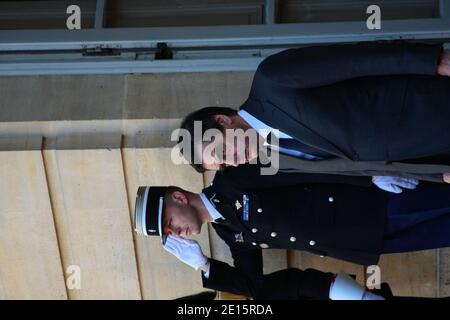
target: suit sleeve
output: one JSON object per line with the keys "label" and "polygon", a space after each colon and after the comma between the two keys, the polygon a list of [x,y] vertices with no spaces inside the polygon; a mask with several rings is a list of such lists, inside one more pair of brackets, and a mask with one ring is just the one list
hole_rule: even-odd
{"label": "suit sleeve", "polygon": [[[258,279],[263,276],[263,266],[262,249],[255,249],[251,250],[235,246],[229,243],[226,243],[229,245],[233,260],[234,268],[233,268],[222,262],[210,259],[210,266],[209,277],[207,278],[202,274],[203,283],[205,287],[218,290],[244,295],[251,296],[250,291],[253,287],[248,281]],[[221,237],[220,230],[215,229]]]}
{"label": "suit sleeve", "polygon": [[438,64],[442,50],[442,45],[429,45],[408,43],[372,43],[320,46],[291,49],[280,52],[265,59],[259,66],[256,74],[286,87],[301,88],[308,88],[326,85],[349,79],[366,76],[396,75],[409,74],[436,75]]}
{"label": "suit sleeve", "polygon": [[[425,181],[439,183],[444,183],[443,178],[443,173],[436,174],[434,173],[426,174],[406,172],[398,170],[386,171],[382,171],[366,170],[364,171],[348,171],[338,172],[342,175],[349,176],[378,176],[376,175],[383,176],[392,176],[408,178],[416,179],[421,181]],[[443,168],[443,172],[445,171]]]}
{"label": "suit sleeve", "polygon": [[210,269],[208,278],[206,278],[202,271],[202,277],[203,287],[219,291],[242,295],[249,297],[253,297],[253,286],[250,280],[252,276],[248,277],[244,276],[244,273],[235,268],[230,266],[223,262],[212,259],[210,259]]}
{"label": "suit sleeve", "polygon": [[239,247],[230,247],[231,252],[235,268],[244,273],[245,274],[251,274],[257,276],[261,276],[263,273],[263,263],[262,250],[260,249],[251,250],[238,248]]}
{"label": "suit sleeve", "polygon": [[328,184],[345,184],[365,187],[369,187],[373,186],[371,177],[365,176],[338,175],[332,174],[307,173],[299,172],[279,172],[274,175],[260,175],[260,166],[255,164],[246,164],[235,167],[231,167],[227,168],[222,172],[217,173],[213,183],[219,188],[223,184],[227,185],[226,190],[235,189],[258,189],[269,188],[286,187],[304,184],[319,184],[323,183]]}
{"label": "suit sleeve", "polygon": [[301,270],[292,268],[279,271],[266,275],[247,275],[241,272],[225,263],[211,259],[210,262],[210,274],[208,279],[202,276],[203,286],[210,289],[242,295],[260,300],[268,299],[272,300],[277,299],[311,299],[328,300],[330,287],[333,277],[333,273],[327,273],[312,269]]}

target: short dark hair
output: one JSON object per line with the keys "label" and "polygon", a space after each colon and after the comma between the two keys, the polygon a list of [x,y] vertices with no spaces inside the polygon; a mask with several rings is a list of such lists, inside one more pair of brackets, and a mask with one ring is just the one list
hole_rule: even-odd
{"label": "short dark hair", "polygon": [[[191,165],[196,171],[201,173],[205,172],[203,165],[194,163],[195,143],[196,141],[193,139],[194,135],[194,121],[202,121],[202,137],[206,131],[210,129],[216,129],[220,130],[224,129],[212,118],[216,115],[220,115],[233,116],[237,114],[237,110],[231,108],[225,107],[209,106],[211,107],[205,107],[199,110],[193,112],[189,114],[185,117],[181,123],[180,128],[188,131],[191,137],[191,150],[190,155],[183,154],[183,156]],[[181,136],[177,142],[180,143],[181,140]]]}
{"label": "short dark hair", "polygon": [[170,199],[170,197],[175,191],[181,192],[185,194],[189,192],[177,186],[168,186],[164,194],[163,221],[163,229],[165,233],[168,226],[167,213],[167,205]]}

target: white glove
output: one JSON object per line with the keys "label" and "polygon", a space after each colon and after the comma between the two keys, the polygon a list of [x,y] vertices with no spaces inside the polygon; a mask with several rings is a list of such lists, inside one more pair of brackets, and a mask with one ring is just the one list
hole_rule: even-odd
{"label": "white glove", "polygon": [[364,287],[363,287],[352,278],[348,275],[344,273],[339,273],[336,277],[334,283],[332,283],[330,288],[329,297],[332,300],[362,300],[364,296],[365,291]]}
{"label": "white glove", "polygon": [[372,180],[375,185],[379,188],[388,192],[397,193],[397,194],[402,192],[402,188],[411,189],[415,189],[419,183],[419,181],[415,179],[409,178],[398,177],[386,176],[373,176]]}
{"label": "white glove", "polygon": [[163,248],[172,254],[180,260],[193,268],[197,270],[206,265],[209,259],[203,254],[200,246],[197,241],[185,239],[180,237],[169,235]]}
{"label": "white glove", "polygon": [[358,283],[352,278],[348,275],[344,273],[339,273],[336,277],[330,288],[329,297],[332,300],[386,300],[382,297],[365,290],[365,288]]}
{"label": "white glove", "polygon": [[381,296],[377,295],[368,291],[366,291],[363,296],[362,300],[386,300]]}

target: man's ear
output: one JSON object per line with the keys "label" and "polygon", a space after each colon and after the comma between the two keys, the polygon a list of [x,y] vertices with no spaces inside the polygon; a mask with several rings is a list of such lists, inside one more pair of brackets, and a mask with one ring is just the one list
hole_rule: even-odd
{"label": "man's ear", "polygon": [[185,194],[179,191],[174,191],[171,195],[172,201],[177,204],[187,204],[188,202],[188,200]]}
{"label": "man's ear", "polygon": [[217,114],[212,116],[213,120],[219,124],[219,125],[223,127],[224,126],[230,126],[233,122],[232,118],[228,116],[220,114]]}

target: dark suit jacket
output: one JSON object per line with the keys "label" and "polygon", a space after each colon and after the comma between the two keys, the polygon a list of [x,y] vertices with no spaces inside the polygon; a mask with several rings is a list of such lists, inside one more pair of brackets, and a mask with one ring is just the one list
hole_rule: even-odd
{"label": "dark suit jacket", "polygon": [[[450,137],[449,133],[450,113],[450,78],[435,75],[442,46],[405,43],[386,44],[371,43],[367,44],[321,46],[287,50],[269,57],[262,62],[256,71],[249,97],[241,108],[273,128],[277,128],[304,143],[327,152],[337,158],[314,161],[303,160],[286,156],[280,156],[280,170],[355,175],[392,175],[413,177],[431,181],[442,182],[442,173],[450,171],[450,161],[433,161],[442,155],[450,155]],[[423,161],[416,161],[422,158],[429,158]]]}

